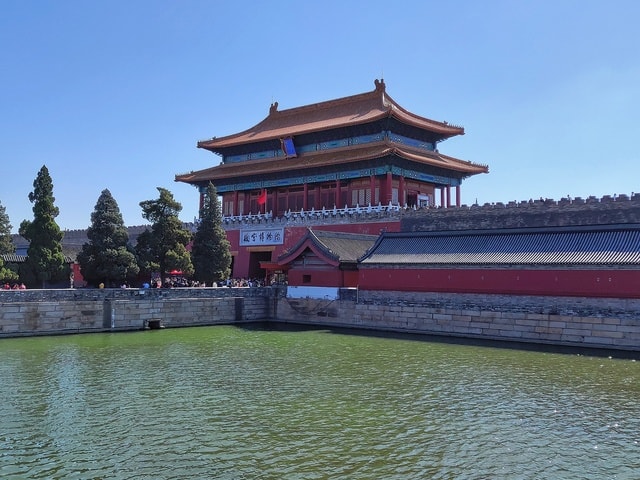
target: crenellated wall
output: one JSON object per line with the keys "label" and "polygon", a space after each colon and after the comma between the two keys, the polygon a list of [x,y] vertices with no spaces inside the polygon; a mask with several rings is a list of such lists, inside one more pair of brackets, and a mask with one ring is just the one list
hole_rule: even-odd
{"label": "crenellated wall", "polygon": [[518,202],[501,203],[433,209],[407,210],[401,219],[401,231],[434,231],[480,229],[591,225],[630,223],[640,223],[640,194],[634,194],[630,197],[626,195],[582,198],[566,198],[559,200],[543,199]]}

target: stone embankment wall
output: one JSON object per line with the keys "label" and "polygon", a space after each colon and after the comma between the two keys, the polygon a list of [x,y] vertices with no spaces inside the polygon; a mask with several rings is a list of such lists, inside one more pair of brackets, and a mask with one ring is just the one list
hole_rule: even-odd
{"label": "stone embankment wall", "polygon": [[323,326],[350,327],[386,331],[558,345],[569,346],[640,351],[640,300],[626,299],[605,299],[458,294],[359,291],[351,290],[339,300],[303,299],[282,298],[278,304],[277,316],[279,321]]}
{"label": "stone embankment wall", "polygon": [[344,288],[338,300],[286,298],[283,289],[269,288],[201,288],[197,289],[109,289],[0,291],[0,337],[135,330],[144,329],[151,320],[159,320],[165,327],[229,324],[270,320],[276,322],[332,327],[360,328],[373,330],[582,347],[640,351],[640,299],[581,298],[365,291]]}
{"label": "stone embankment wall", "polygon": [[272,289],[224,288],[199,288],[195,289],[105,289],[0,291],[0,337],[94,332],[139,330],[149,326],[149,322],[156,320],[166,327],[225,324],[260,321],[271,317],[274,304],[270,297]]}

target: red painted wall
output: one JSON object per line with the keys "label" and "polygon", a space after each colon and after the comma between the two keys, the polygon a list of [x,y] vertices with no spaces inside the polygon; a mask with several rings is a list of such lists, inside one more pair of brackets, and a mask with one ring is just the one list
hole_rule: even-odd
{"label": "red painted wall", "polygon": [[[400,232],[400,219],[388,222],[333,224],[313,226],[313,230],[319,230],[378,235],[384,230],[391,232]],[[230,250],[234,253],[233,260],[233,268],[232,277],[239,278],[245,278],[249,276],[249,264],[250,252],[249,247],[240,247],[240,229],[226,230],[227,238],[231,245]],[[284,250],[293,247],[307,233],[307,227],[302,226],[298,227],[286,227],[284,234],[284,243],[281,245],[273,245],[274,249],[271,256],[271,261],[276,261],[278,257],[282,254]],[[355,284],[346,286],[356,286],[357,280],[352,280]],[[334,284],[322,286],[338,286]],[[313,284],[320,286],[314,280]]]}
{"label": "red painted wall", "polygon": [[73,279],[73,286],[76,288],[82,288],[86,285],[85,284],[84,278],[81,272],[80,265],[77,263],[73,263],[71,267],[72,267]]}
{"label": "red painted wall", "polygon": [[359,282],[359,272],[356,270],[352,271],[343,271],[344,281],[344,287],[357,287]]}
{"label": "red painted wall", "polygon": [[[288,284],[294,286],[311,286],[334,287],[340,287],[344,286],[343,283],[342,272],[336,268],[324,270],[295,270],[293,269],[288,271]],[[303,282],[303,275],[310,275],[311,279],[310,283]]]}
{"label": "red painted wall", "polygon": [[625,298],[640,298],[640,270],[581,270],[537,269],[533,270],[517,269],[395,269],[383,268],[375,269],[367,268],[359,270],[359,288],[366,290],[396,290],[400,291],[501,294],[604,297]]}
{"label": "red painted wall", "polygon": [[[308,269],[292,269],[288,271],[288,284],[294,286],[306,286],[333,287],[357,287],[359,275],[357,271],[343,271],[336,268],[326,269],[328,270]],[[310,275],[311,279],[310,283],[306,283],[302,280],[304,275]]]}

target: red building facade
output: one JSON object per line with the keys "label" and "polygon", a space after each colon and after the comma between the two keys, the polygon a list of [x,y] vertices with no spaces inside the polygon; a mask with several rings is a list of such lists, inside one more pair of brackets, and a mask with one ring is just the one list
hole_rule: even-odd
{"label": "red building facade", "polygon": [[359,261],[359,288],[366,290],[396,290],[400,291],[524,295],[625,298],[640,298],[640,224],[606,224],[598,225],[555,227],[541,227],[454,231],[385,233],[379,237],[375,245]]}
{"label": "red building facade", "polygon": [[282,253],[270,268],[277,270],[286,268],[288,283],[295,286],[328,286],[341,288],[348,287],[359,287],[358,261],[374,244],[379,237],[375,235],[354,234],[341,232],[332,232],[323,230],[315,231],[308,229],[307,233],[289,250]]}
{"label": "red building facade", "polygon": [[278,103],[272,104],[268,116],[258,124],[243,132],[199,142],[198,147],[220,155],[221,163],[208,169],[177,175],[174,180],[194,185],[203,196],[209,182],[213,183],[222,199],[223,217],[233,256],[233,277],[260,277],[266,273],[265,266],[275,264],[279,256],[305,236],[308,229],[377,235],[384,231],[399,231],[402,210],[427,206],[447,207],[461,204],[461,185],[463,180],[473,175],[488,172],[488,167],[441,154],[437,145],[448,138],[464,134],[463,128],[416,115],[403,108],[387,94],[384,82],[376,80],[374,91],[287,110],[278,110]]}

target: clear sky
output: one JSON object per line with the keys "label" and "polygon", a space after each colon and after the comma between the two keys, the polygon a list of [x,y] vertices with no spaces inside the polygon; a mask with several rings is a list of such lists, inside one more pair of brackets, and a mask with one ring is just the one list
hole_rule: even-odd
{"label": "clear sky", "polygon": [[611,195],[640,191],[640,134],[640,2],[633,0],[555,0],[359,1],[337,0],[310,1],[100,0],[0,0],[0,199],[16,232],[22,220],[34,218],[28,196],[39,168],[46,164],[53,181],[61,229],[87,228],[101,190],[108,188],[118,203],[127,226],[144,224],[139,202],[158,197],[157,186],[168,188],[183,206],[181,220],[190,221],[197,215],[198,195],[194,187],[173,181],[176,174],[218,165],[220,157],[195,147],[198,140],[235,133],[253,126],[267,116],[270,103],[278,101],[280,110],[374,90],[374,79],[384,77],[388,93],[403,107],[421,116],[464,126],[466,134],[439,144],[441,153],[489,166],[491,173],[467,178],[462,186],[462,204]]}

